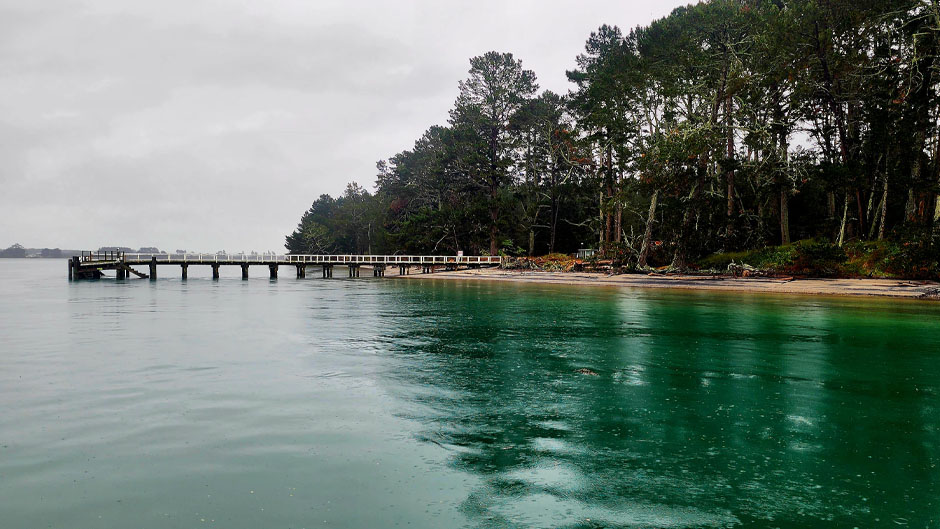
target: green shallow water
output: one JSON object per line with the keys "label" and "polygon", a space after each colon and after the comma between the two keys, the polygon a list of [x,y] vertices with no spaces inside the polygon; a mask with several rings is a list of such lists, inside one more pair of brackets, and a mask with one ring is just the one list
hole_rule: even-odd
{"label": "green shallow water", "polygon": [[157,280],[66,282],[64,261],[0,261],[0,528],[196,527],[263,528],[343,527],[347,528],[832,527],[940,527],[940,305],[923,302],[779,297],[441,281],[237,278],[235,270],[212,282],[207,271],[191,267],[189,282],[170,278],[169,269]]}

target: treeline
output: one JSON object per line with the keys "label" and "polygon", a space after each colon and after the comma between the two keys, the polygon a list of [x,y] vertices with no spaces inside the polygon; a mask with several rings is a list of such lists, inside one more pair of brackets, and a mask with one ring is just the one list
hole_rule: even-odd
{"label": "treeline", "polygon": [[0,258],[22,258],[31,257],[54,258],[60,258],[64,256],[63,251],[58,248],[44,248],[40,249],[30,248],[26,248],[20,244],[16,243],[4,249],[0,250]]}
{"label": "treeline", "polygon": [[473,58],[446,125],[433,126],[409,149],[379,163],[374,195],[352,183],[341,197],[320,196],[285,245],[293,253],[365,252],[545,254],[593,247],[629,266],[671,265],[679,269],[713,253],[755,249],[811,238],[838,247],[850,242],[881,241],[936,255],[940,166],[937,87],[940,76],[940,0],[714,0],[675,10],[670,16],[627,32],[606,24],[590,35],[574,70],[566,72],[573,87],[566,96],[538,90],[536,75],[510,54],[493,52]]}

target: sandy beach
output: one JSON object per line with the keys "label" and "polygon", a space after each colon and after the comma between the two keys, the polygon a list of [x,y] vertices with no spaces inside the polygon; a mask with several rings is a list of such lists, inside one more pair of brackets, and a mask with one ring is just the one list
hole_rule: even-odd
{"label": "sandy beach", "polygon": [[496,269],[479,269],[435,273],[431,275],[415,274],[400,277],[408,279],[470,280],[503,281],[534,283],[637,288],[660,288],[746,292],[753,293],[840,296],[868,296],[906,298],[913,299],[931,297],[935,299],[940,286],[938,282],[886,279],[805,279],[737,278],[725,276],[659,275],[642,275],[638,274],[610,275],[598,273],[578,273],[504,270]]}

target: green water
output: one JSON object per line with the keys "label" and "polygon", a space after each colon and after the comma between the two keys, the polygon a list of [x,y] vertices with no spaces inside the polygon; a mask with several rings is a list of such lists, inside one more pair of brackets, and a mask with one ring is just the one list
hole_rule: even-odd
{"label": "green water", "polygon": [[333,527],[349,528],[830,527],[940,527],[940,303],[778,297],[463,282],[380,279],[238,279],[237,267],[217,282],[192,266],[186,283],[163,271],[160,281],[67,282],[64,261],[0,260],[0,528],[290,528]]}

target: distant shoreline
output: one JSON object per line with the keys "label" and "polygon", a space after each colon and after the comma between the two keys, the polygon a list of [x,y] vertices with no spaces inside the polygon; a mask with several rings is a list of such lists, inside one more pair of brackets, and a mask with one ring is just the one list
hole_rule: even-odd
{"label": "distant shoreline", "polygon": [[643,275],[637,274],[609,275],[598,273],[582,273],[479,269],[448,272],[437,272],[432,275],[417,275],[399,276],[404,279],[425,279],[502,281],[509,282],[656,289],[667,289],[800,295],[901,298],[912,299],[936,298],[940,290],[940,282],[914,281],[890,279],[800,279],[790,280],[770,278],[738,278],[727,276],[661,275]]}

